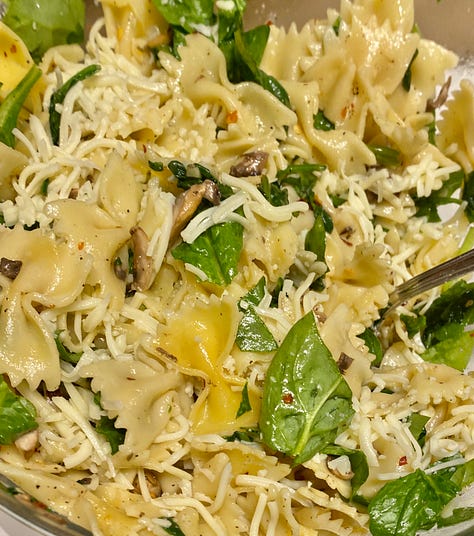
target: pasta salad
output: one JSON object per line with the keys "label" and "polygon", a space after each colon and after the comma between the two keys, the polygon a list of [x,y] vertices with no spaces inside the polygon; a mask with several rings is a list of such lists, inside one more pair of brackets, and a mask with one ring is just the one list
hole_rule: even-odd
{"label": "pasta salad", "polygon": [[82,3],[66,2],[70,17],[61,13],[66,37],[58,41],[23,33],[18,3],[10,2],[0,27],[0,472],[28,495],[97,536],[192,535],[413,535],[419,530],[445,526],[474,517],[474,509],[457,504],[460,492],[474,481],[474,378],[467,368],[473,348],[474,285],[463,279],[426,293],[384,314],[392,290],[403,281],[472,247],[474,240],[474,85],[467,79],[451,90],[449,74],[458,56],[422,36],[417,28],[413,0],[344,0],[322,20],[310,20],[300,28],[268,24],[248,29],[243,24],[245,0],[100,0],[102,12],[81,47],[78,21]]}

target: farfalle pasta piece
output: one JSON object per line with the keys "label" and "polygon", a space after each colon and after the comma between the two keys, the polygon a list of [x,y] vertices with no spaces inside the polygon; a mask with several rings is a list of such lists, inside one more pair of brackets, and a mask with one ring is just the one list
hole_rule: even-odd
{"label": "farfalle pasta piece", "polygon": [[64,243],[58,243],[39,230],[27,231],[20,227],[0,231],[0,257],[21,262],[21,267],[16,277],[12,280],[2,276],[3,295],[0,316],[0,329],[4,335],[0,342],[0,373],[6,373],[14,387],[25,379],[34,388],[43,380],[50,391],[58,387],[60,377],[59,355],[54,341],[54,334],[41,316],[41,309],[61,307],[71,304],[81,293],[92,265],[92,260],[87,252],[72,248]]}

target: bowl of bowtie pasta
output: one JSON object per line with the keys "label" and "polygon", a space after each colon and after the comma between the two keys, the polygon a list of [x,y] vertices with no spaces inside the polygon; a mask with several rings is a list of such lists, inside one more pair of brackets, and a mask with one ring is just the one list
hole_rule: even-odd
{"label": "bowl of bowtie pasta", "polygon": [[365,536],[465,535],[474,531],[474,366],[474,287],[469,274],[390,307],[395,288],[416,275],[474,248],[474,7],[471,0],[326,0],[317,2],[234,0],[7,0],[0,3],[0,517],[41,535],[126,536]]}

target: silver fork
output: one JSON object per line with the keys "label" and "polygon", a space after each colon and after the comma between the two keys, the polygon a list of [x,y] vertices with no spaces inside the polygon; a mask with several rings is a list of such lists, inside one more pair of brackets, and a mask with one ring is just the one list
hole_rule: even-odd
{"label": "silver fork", "polygon": [[389,296],[388,309],[384,310],[384,315],[409,299],[468,273],[474,271],[474,249],[473,249],[442,263],[428,270],[417,275],[398,286],[395,289]]}

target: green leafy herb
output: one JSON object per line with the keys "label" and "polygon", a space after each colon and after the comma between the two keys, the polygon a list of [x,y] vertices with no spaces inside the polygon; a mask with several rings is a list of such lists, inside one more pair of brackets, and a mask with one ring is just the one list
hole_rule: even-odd
{"label": "green leafy herb", "polygon": [[319,110],[313,117],[313,124],[314,128],[318,130],[327,131],[334,130],[335,128],[335,124],[327,118],[322,110]]}
{"label": "green leafy herb", "polygon": [[356,496],[359,489],[362,485],[367,480],[369,473],[367,458],[363,451],[355,449],[351,449],[335,445],[330,445],[325,447],[322,452],[333,456],[339,456],[346,455],[349,459],[351,464],[351,468],[354,475],[351,480],[351,484],[352,488],[351,493],[351,499]]}
{"label": "green leafy herb", "polygon": [[243,245],[243,227],[237,222],[226,222],[212,226],[200,235],[196,239],[193,243],[189,244],[184,242],[180,244],[172,250],[173,257],[195,266],[204,273],[209,281],[218,285],[225,285],[230,283],[237,273],[238,263]]}
{"label": "green leafy herb", "polygon": [[305,238],[305,249],[314,253],[319,261],[325,262],[326,240],[326,232],[322,210],[315,214],[315,219],[312,228],[308,232]]}
{"label": "green leafy herb", "polygon": [[284,279],[281,277],[279,277],[271,294],[272,295],[271,300],[270,306],[273,307],[278,307],[279,295],[283,288]]}
{"label": "green leafy herb", "polygon": [[258,187],[259,190],[270,203],[274,206],[283,206],[288,204],[288,193],[286,189],[281,187],[278,182],[274,182],[270,183],[267,176],[263,176],[260,184]]}
{"label": "green leafy herb", "polygon": [[148,164],[151,170],[159,172],[163,171],[164,167],[164,166],[163,162],[157,161],[148,161]]}
{"label": "green leafy herb", "polygon": [[49,179],[45,179],[42,184],[40,190],[41,195],[46,196],[48,192],[49,183],[50,181]]}
{"label": "green leafy herb", "polygon": [[217,4],[218,34],[218,43],[220,44],[232,41],[235,33],[243,28],[243,15],[246,5],[246,0],[234,0],[231,7],[227,5],[225,10]]}
{"label": "green leafy herb", "polygon": [[263,440],[269,447],[293,457],[295,465],[303,462],[333,443],[338,434],[348,425],[354,412],[351,403],[352,393],[330,352],[321,339],[313,315],[311,311],[301,319],[291,328],[274,357],[268,369],[264,385],[260,422]]}
{"label": "green leafy herb", "polygon": [[249,398],[248,391],[248,383],[246,382],[243,388],[242,393],[242,399],[237,412],[236,414],[236,418],[237,418],[248,412],[252,410],[252,409]]}
{"label": "green leafy herb", "polygon": [[83,0],[9,0],[7,4],[8,8],[2,20],[8,26],[24,41],[34,60],[38,62],[47,50],[54,46],[63,44],[82,43],[84,39],[85,9],[85,4]]}
{"label": "green leafy herb", "polygon": [[410,432],[417,441],[422,448],[425,442],[426,431],[425,424],[429,421],[430,417],[417,413],[413,413],[408,417],[409,428]]}
{"label": "green leafy herb", "polygon": [[208,168],[199,163],[185,164],[177,160],[173,160],[168,163],[168,168],[176,178],[178,188],[187,189],[196,184],[200,184],[205,180],[211,180],[216,184],[219,190],[220,199],[225,199],[233,194],[232,188],[220,182]]}
{"label": "green leafy herb", "polygon": [[0,377],[0,445],[7,445],[11,444],[20,436],[37,428],[36,415],[36,410],[32,403],[23,397],[15,394],[11,389],[1,374]]}
{"label": "green leafy herb", "polygon": [[69,363],[73,364],[77,364],[79,360],[83,353],[84,352],[77,352],[77,353],[69,351],[64,345],[60,338],[61,330],[57,330],[54,335],[54,339],[58,350],[60,359]]}
{"label": "green leafy herb", "polygon": [[401,164],[401,156],[398,150],[388,146],[377,145],[373,144],[369,144],[368,147],[373,153],[375,155],[378,165],[386,167],[395,167]]}
{"label": "green leafy herb", "polygon": [[414,61],[418,55],[419,52],[417,48],[408,65],[402,80],[402,86],[404,90],[408,92],[410,90],[412,77],[412,66]]}
{"label": "green leafy herb", "polygon": [[235,431],[232,435],[228,436],[224,436],[224,439],[229,442],[235,441],[250,442],[250,443],[258,441],[260,437],[260,432],[258,428],[242,428],[242,429]]}
{"label": "green leafy herb", "polygon": [[462,200],[466,202],[467,204],[464,212],[470,222],[474,222],[474,171],[471,171],[466,177],[464,181],[464,186],[462,194]]}
{"label": "green leafy herb", "polygon": [[339,35],[340,27],[342,20],[340,16],[338,16],[332,26],[333,30],[337,36]]}
{"label": "green leafy herb", "polygon": [[441,519],[441,511],[460,491],[473,482],[474,472],[474,461],[472,460],[463,464],[428,474],[419,469],[401,478],[391,481],[384,485],[369,503],[370,529],[372,536],[392,536],[396,534],[403,534],[403,536],[414,536],[416,532],[423,529],[427,530],[436,525]]}
{"label": "green leafy herb", "polygon": [[100,65],[92,64],[87,66],[74,75],[51,95],[49,107],[49,125],[53,144],[58,145],[60,132],[60,119],[61,115],[59,111],[57,111],[56,106],[63,103],[66,96],[70,89],[79,82],[84,80],[94,75],[101,69]]}
{"label": "green leafy herb", "polygon": [[433,191],[429,197],[421,197],[414,196],[415,204],[417,208],[416,216],[419,217],[426,216],[429,222],[439,222],[441,219],[438,213],[438,207],[442,205],[453,203],[460,204],[460,200],[452,195],[462,186],[464,178],[464,174],[461,170],[451,173],[440,189]]}
{"label": "green leafy herb", "polygon": [[374,331],[370,328],[366,328],[364,332],[358,336],[365,342],[365,343],[370,353],[376,357],[372,363],[373,366],[379,366],[382,360],[383,356],[383,351],[381,343]]}
{"label": "green leafy herb", "polygon": [[418,333],[422,333],[426,326],[426,317],[422,315],[422,316],[400,314],[400,318],[405,325],[409,337],[412,338]]}
{"label": "green leafy herb", "polygon": [[214,0],[153,0],[154,5],[171,25],[183,28],[188,33],[192,33],[196,31],[202,26],[212,27],[216,21],[216,17],[214,13]]}
{"label": "green leafy herb", "polygon": [[240,320],[236,336],[236,343],[240,350],[244,351],[265,352],[275,351],[278,347],[277,343],[272,334],[255,310],[255,306],[259,304],[264,297],[265,289],[265,279],[262,277],[255,287],[248,292],[239,302],[239,310],[243,312],[243,316]]}
{"label": "green leafy herb", "polygon": [[469,520],[474,519],[474,507],[464,507],[462,508],[457,508],[453,509],[452,515],[448,517],[439,517],[436,525],[440,528],[455,525]]}
{"label": "green leafy herb", "polygon": [[96,431],[105,437],[110,445],[112,454],[114,454],[119,451],[119,446],[124,443],[126,431],[126,429],[122,428],[115,428],[115,423],[116,419],[111,419],[106,416],[102,416],[96,424]]}
{"label": "green leafy herb", "polygon": [[162,518],[160,519],[166,520],[167,524],[165,525],[161,525],[164,531],[172,536],[185,536],[184,532],[183,532],[179,526],[173,518],[167,517],[169,518]]}
{"label": "green leafy herb", "polygon": [[15,138],[12,132],[16,126],[21,109],[32,88],[41,76],[41,71],[38,67],[33,65],[19,83],[6,97],[0,105],[0,141],[10,147],[14,147],[15,143]]}

